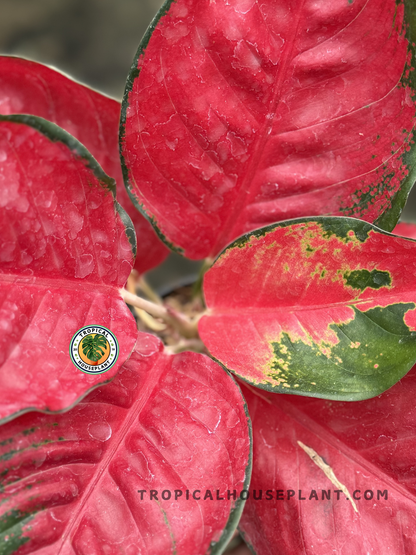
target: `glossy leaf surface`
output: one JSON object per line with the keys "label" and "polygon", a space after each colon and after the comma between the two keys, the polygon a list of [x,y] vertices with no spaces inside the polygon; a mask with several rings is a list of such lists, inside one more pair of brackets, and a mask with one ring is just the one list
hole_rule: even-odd
{"label": "glossy leaf surface", "polygon": [[416,223],[400,222],[394,229],[394,234],[414,239],[416,239]]}
{"label": "glossy leaf surface", "polygon": [[[414,368],[397,384],[388,391],[373,399],[354,403],[345,403],[261,393],[269,402],[262,399],[243,386],[243,393],[247,400],[253,427],[253,472],[250,490],[263,491],[263,499],[255,501],[252,494],[248,500],[239,526],[256,554],[303,555],[360,555],[389,553],[402,555],[416,552],[416,475],[414,461],[416,445],[416,410],[414,401],[416,393],[416,373]],[[311,448],[330,466],[336,477],[355,498],[358,513],[343,493],[335,494],[338,489],[297,443],[299,441]],[[266,490],[272,490],[272,500],[266,500]],[[277,489],[281,499],[277,500]]]}
{"label": "glossy leaf surface", "polygon": [[[56,411],[67,408],[94,386],[111,379],[131,353],[137,336],[135,321],[117,290],[126,283],[134,261],[135,236],[131,221],[114,198],[115,186],[81,144],[61,129],[42,119],[29,116],[1,116],[0,124],[0,419],[32,408],[41,410]],[[114,332],[119,344],[119,357],[115,365],[105,374],[89,375],[76,368],[69,356],[70,339],[81,327],[90,325],[104,326]]]}
{"label": "glossy leaf surface", "polygon": [[115,179],[117,184],[117,199],[132,219],[137,235],[137,253],[135,268],[142,273],[157,265],[165,259],[169,251],[156,236],[152,228],[133,206],[123,184],[118,148],[118,131],[120,112],[120,103],[74,81],[57,71],[38,63],[15,57],[0,56],[0,114],[30,114],[42,117],[62,127],[85,145],[107,174]]}
{"label": "glossy leaf surface", "polygon": [[204,289],[208,312],[198,323],[201,337],[213,356],[237,375],[259,387],[277,392],[306,395],[343,400],[359,400],[375,396],[392,386],[410,369],[416,360],[416,242],[384,232],[370,224],[357,219],[333,217],[287,221],[246,235],[225,249],[205,276]]}
{"label": "glossy leaf surface", "polygon": [[[93,392],[73,409],[62,415],[25,415],[0,428],[0,474],[2,478],[0,537],[14,546],[7,553],[39,553],[46,555],[89,555],[101,553],[135,555],[139,553],[153,555],[219,553],[235,529],[243,506],[242,501],[227,500],[226,491],[247,489],[251,470],[249,424],[244,401],[238,386],[217,364],[204,355],[188,353],[172,356],[164,354],[161,342],[154,336],[142,334],[131,357],[111,383]],[[210,490],[214,499],[203,500],[206,490]],[[157,490],[157,499],[150,500],[150,490]],[[162,499],[162,492],[171,492],[171,499]]]}
{"label": "glossy leaf surface", "polygon": [[415,121],[413,29],[408,26],[415,14],[414,2],[390,0],[333,0],[325,3],[312,0],[219,0],[180,0],[166,3],[141,43],[127,85],[122,112],[121,143],[126,181],[136,202],[169,241],[191,259],[217,255],[228,243],[244,233],[280,220],[311,215],[342,215],[358,217],[392,230],[415,178],[413,130]]}

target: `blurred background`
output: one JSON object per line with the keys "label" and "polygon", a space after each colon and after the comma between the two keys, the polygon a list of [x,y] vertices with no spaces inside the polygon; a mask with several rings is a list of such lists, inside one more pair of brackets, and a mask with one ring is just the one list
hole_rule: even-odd
{"label": "blurred background", "polygon": [[126,78],[140,40],[151,20],[163,2],[156,0],[0,0],[0,53],[18,55],[51,65],[69,74],[73,77],[118,99],[122,96]]}

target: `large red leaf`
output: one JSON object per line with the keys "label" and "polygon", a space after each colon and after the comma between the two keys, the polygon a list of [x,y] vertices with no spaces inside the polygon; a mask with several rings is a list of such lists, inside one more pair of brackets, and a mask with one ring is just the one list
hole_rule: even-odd
{"label": "large red leaf", "polygon": [[[107,177],[82,145],[60,128],[40,118],[21,116],[0,116],[0,408],[0,419],[31,408],[52,411],[57,411],[68,407],[93,387],[113,377],[132,351],[137,335],[135,321],[118,291],[126,282],[134,261],[135,237],[131,222],[123,210],[114,199],[114,181]],[[119,344],[119,359],[107,373],[95,375],[86,374],[77,369],[71,361],[69,351],[71,338],[81,327],[91,325],[105,326],[115,334]]]}
{"label": "large red leaf", "polygon": [[117,181],[117,199],[132,219],[137,235],[137,253],[135,268],[142,273],[157,265],[165,259],[169,251],[156,236],[152,228],[133,206],[124,187],[118,149],[118,133],[120,106],[118,102],[72,80],[57,71],[40,64],[19,58],[0,56],[0,114],[30,114],[42,117],[57,124],[83,143],[100,164],[106,173]]}
{"label": "large red leaf", "polygon": [[[387,392],[374,399],[353,403],[343,403],[262,393],[270,402],[263,400],[244,387],[243,391],[248,403],[253,429],[253,473],[251,483],[251,496],[248,500],[239,525],[257,555],[307,555],[366,555],[370,553],[402,555],[416,553],[416,468],[414,463],[416,418],[416,367],[397,384]],[[299,445],[298,441],[311,448],[330,466],[336,477],[355,498],[357,513],[344,493],[335,494],[339,488],[330,481]],[[263,499],[255,501],[253,497],[254,490],[259,498],[259,490],[263,490]],[[330,490],[331,499],[323,498],[322,490]],[[272,499],[266,500],[266,490],[271,490]],[[318,501],[313,497],[312,489],[317,493]],[[376,492],[388,492],[382,496]]]}
{"label": "large red leaf", "polygon": [[355,216],[393,230],[415,177],[413,131],[415,120],[413,30],[407,24],[416,14],[413,0],[333,0],[321,3],[314,0],[179,0],[165,4],[140,46],[128,80],[122,111],[121,145],[128,185],[137,202],[165,237],[190,258],[214,256],[232,240],[246,232],[277,221],[302,216],[326,214]]}
{"label": "large red leaf", "polygon": [[[218,365],[204,355],[189,352],[173,356],[164,354],[161,342],[153,336],[142,334],[134,353],[111,384],[93,392],[73,409],[62,415],[25,415],[0,428],[0,473],[4,487],[1,499],[0,540],[13,546],[7,553],[41,553],[45,555],[145,554],[154,555],[195,555],[221,552],[236,527],[244,502],[227,498],[227,491],[247,489],[251,471],[249,424],[244,401],[237,385]],[[158,492],[157,499],[150,500],[150,489]],[[209,489],[214,499],[202,500]]]}
{"label": "large red leaf", "polygon": [[360,400],[378,395],[398,381],[416,362],[416,289],[415,275],[416,242],[384,232],[371,224],[352,218],[322,217],[313,219],[292,220],[247,234],[226,248],[205,276],[204,289],[208,312],[199,322],[200,335],[212,355],[229,369],[256,386],[276,392],[306,395],[343,400]]}

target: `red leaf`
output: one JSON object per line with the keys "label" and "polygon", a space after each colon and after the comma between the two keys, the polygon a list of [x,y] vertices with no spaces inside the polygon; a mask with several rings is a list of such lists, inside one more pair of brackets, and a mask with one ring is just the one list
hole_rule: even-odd
{"label": "red leaf", "polygon": [[[92,393],[72,410],[62,415],[25,415],[0,428],[0,471],[4,489],[1,501],[0,533],[16,546],[24,545],[18,553],[41,552],[45,555],[79,555],[101,553],[135,555],[139,553],[190,555],[220,552],[235,529],[243,506],[243,501],[216,500],[218,489],[220,498],[228,491],[247,489],[251,470],[249,424],[244,401],[237,385],[217,364],[204,355],[188,353],[172,356],[164,354],[161,342],[153,336],[141,334],[136,350],[112,383]],[[212,490],[214,500],[196,501],[193,497],[194,490]],[[162,499],[162,491],[172,491],[171,499]],[[150,500],[150,489],[158,492],[158,499]],[[184,492],[175,501],[175,489]],[[139,490],[145,490],[142,501]]]}
{"label": "red leaf", "polygon": [[413,223],[401,222],[394,229],[394,234],[405,237],[410,237],[408,238],[416,239],[416,224]]}
{"label": "red leaf", "polygon": [[[112,378],[132,351],[137,335],[135,321],[117,290],[125,284],[134,262],[134,233],[131,222],[113,197],[114,185],[80,143],[61,129],[44,120],[30,116],[0,116],[0,391],[0,419],[30,409],[56,411],[67,408],[93,387]],[[119,359],[106,374],[91,375],[83,373],[70,361],[69,348],[72,336],[84,325],[106,326],[115,334],[119,344]]]}
{"label": "red leaf", "polygon": [[117,199],[129,215],[135,227],[138,239],[135,267],[142,274],[162,262],[169,252],[162,242],[158,240],[152,228],[133,206],[124,187],[118,149],[118,134],[120,106],[118,102],[72,80],[60,73],[41,64],[18,58],[0,56],[0,113],[7,115],[15,113],[30,114],[42,117],[57,124],[82,142],[99,163],[107,174],[117,181]]}
{"label": "red leaf", "polygon": [[392,230],[415,179],[413,133],[415,118],[413,50],[404,34],[413,37],[414,30],[406,27],[416,11],[412,3],[393,0],[333,0],[326,3],[300,0],[234,0],[228,1],[180,0],[163,5],[155,30],[152,26],[140,46],[127,85],[122,112],[121,148],[132,194],[168,240],[190,258],[213,257],[234,238],[254,229],[284,219],[311,215],[336,214],[353,215]]}
{"label": "red leaf", "polygon": [[225,249],[205,276],[204,290],[208,312],[199,322],[200,335],[212,355],[230,370],[258,387],[277,392],[344,400],[362,400],[379,394],[396,383],[416,363],[416,294],[415,271],[412,261],[416,259],[416,242],[384,232],[370,224],[353,218],[322,217],[317,219],[292,220],[253,232],[239,239]]}
{"label": "red leaf", "polygon": [[[352,403],[334,402],[261,393],[268,402],[244,388],[253,427],[253,470],[250,493],[239,527],[257,555],[277,553],[281,555],[352,553],[358,555],[390,553],[416,553],[416,472],[414,463],[416,415],[415,399],[416,391],[416,367],[397,384],[387,392],[374,399]],[[332,469],[337,479],[346,487],[350,494],[362,498],[355,500],[358,514],[342,492],[338,501],[334,490],[338,490],[299,445],[298,441],[316,451]],[[263,491],[263,500],[254,501],[253,490]],[[322,498],[322,490],[331,490],[331,499]],[[272,490],[272,500],[265,500],[266,490]],[[296,494],[288,500],[288,490],[294,490]],[[276,490],[282,490],[279,496],[284,499],[276,500]],[[312,489],[316,491],[318,500],[311,496]],[[377,491],[387,492],[387,498],[381,496]],[[302,495],[306,500],[299,500],[299,489]]]}

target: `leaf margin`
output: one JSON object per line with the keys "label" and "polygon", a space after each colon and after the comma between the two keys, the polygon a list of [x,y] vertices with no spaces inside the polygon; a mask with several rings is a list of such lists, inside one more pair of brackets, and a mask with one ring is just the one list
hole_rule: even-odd
{"label": "leaf margin", "polygon": [[[23,114],[18,114],[4,115],[0,114],[0,121],[8,121],[15,123],[29,126],[41,133],[52,142],[59,142],[68,147],[70,151],[80,158],[87,167],[93,172],[102,188],[112,194],[115,213],[119,215],[125,228],[125,232],[130,245],[133,257],[133,263],[136,256],[137,248],[137,240],[134,226],[128,214],[116,200],[116,184],[115,180],[107,175],[97,161],[82,143],[65,130],[54,123],[47,120],[39,116]],[[26,407],[23,409],[12,413],[0,419],[0,426],[24,414],[31,412],[37,412],[43,414],[62,414],[71,410],[89,394],[94,390],[111,382],[115,376],[94,385],[87,390],[72,403],[63,409],[58,411],[44,410],[34,407]],[[123,363],[127,362],[133,353],[138,340],[137,337],[135,342],[129,355]]]}
{"label": "leaf margin", "polygon": [[[322,220],[328,220],[351,221],[355,222],[360,231],[362,238],[366,237],[372,229],[381,234],[392,237],[398,237],[416,243],[416,239],[395,234],[393,232],[377,227],[375,223],[371,223],[361,219],[348,216],[311,216],[285,220],[251,231],[242,235],[226,246],[215,258],[210,268],[213,268],[216,262],[231,249],[238,248],[242,248],[249,242],[252,237],[262,237],[273,231],[277,228],[308,222],[318,222]],[[330,396],[312,392],[304,392],[287,388],[278,389],[278,387],[262,383],[255,383],[228,367],[211,353],[206,345],[209,356],[226,371],[233,374],[236,378],[251,387],[257,388],[272,394],[282,394],[293,395],[296,397],[309,397],[315,399],[320,399],[329,401],[346,402],[357,402],[375,398],[391,388],[409,372],[416,363],[416,360],[408,365],[409,366],[406,371],[402,373],[401,377],[386,389],[379,390],[370,396],[346,396],[334,395]],[[203,275],[202,292],[205,300],[204,283],[206,274]],[[207,311],[202,315],[209,316],[209,307],[207,304]],[[361,241],[360,237],[356,235],[357,239]],[[201,317],[198,324],[202,319]]]}
{"label": "leaf margin", "polygon": [[146,48],[157,25],[162,17],[167,14],[172,3],[178,0],[165,0],[152,20],[140,41],[128,74],[121,103],[121,108],[119,130],[119,147],[120,161],[125,188],[132,203],[139,212],[151,225],[159,238],[171,251],[180,255],[184,256],[185,249],[171,242],[158,226],[153,215],[149,214],[146,210],[143,204],[138,201],[137,197],[133,194],[130,176],[131,171],[126,163],[125,157],[123,153],[123,145],[125,134],[125,129],[127,118],[127,113],[129,106],[129,95],[132,90],[135,79],[139,76],[140,72],[138,68],[138,63],[140,58],[144,53]]}
{"label": "leaf margin", "polygon": [[8,121],[18,124],[26,125],[36,130],[42,134],[52,142],[59,142],[68,147],[93,173],[104,190],[112,193],[115,211],[120,217],[125,228],[125,232],[132,250],[133,257],[135,260],[137,249],[137,239],[133,224],[127,213],[116,199],[116,184],[115,180],[107,175],[97,161],[84,145],[68,132],[54,123],[38,116],[23,114],[18,114],[4,115],[0,114],[0,121]]}
{"label": "leaf margin", "polygon": [[[221,535],[217,542],[212,542],[206,555],[222,555],[232,538],[234,532],[237,530],[247,499],[243,499],[239,496],[230,512],[229,517]],[[221,364],[209,355],[205,355],[215,361],[225,372],[234,383],[240,395],[242,400],[248,428],[248,432],[250,447],[248,462],[245,469],[245,477],[242,491],[248,491],[251,480],[253,468],[253,432],[251,419],[248,408],[248,405],[240,386],[234,375]]]}
{"label": "leaf margin", "polygon": [[[212,541],[205,552],[206,555],[222,555],[227,547],[235,531],[237,530],[247,499],[242,499],[238,496],[229,512],[228,518],[224,525],[221,535],[217,541]],[[249,442],[249,450],[247,459],[247,463],[244,469],[244,482],[242,491],[248,491],[249,490],[253,467],[253,434],[251,418],[249,413],[248,406],[240,385],[232,374],[226,370],[224,370],[230,382],[230,386],[235,388],[235,391],[241,401],[242,405],[229,405],[233,408],[238,407],[244,408],[245,420],[241,421],[247,425],[247,435]],[[169,353],[166,349],[166,347],[159,338],[147,333],[142,333],[142,336],[151,336],[158,340],[159,344],[158,356],[172,359],[183,354],[194,355],[203,358],[208,359],[209,362],[213,362],[207,354],[188,351],[176,354]],[[107,383],[112,382],[117,375],[106,382],[96,385],[87,392],[72,406],[62,411],[42,411],[35,409],[34,412],[39,413],[48,417],[55,415],[59,415],[68,412],[87,396],[92,393],[95,389],[103,387]],[[23,520],[26,525],[39,512],[45,509],[41,505],[39,510],[26,512],[19,509],[13,509],[20,518],[19,522]],[[139,339],[138,339],[132,353],[139,352]],[[2,492],[1,473],[0,474],[0,508],[2,504],[1,496]],[[25,542],[19,544],[16,551],[30,539],[29,537]],[[16,535],[14,539],[18,540],[25,537]],[[224,369],[219,365],[218,371],[219,373]],[[36,443],[29,447],[36,449]],[[91,401],[92,406],[95,402],[94,397]],[[124,362],[123,366],[128,363],[128,359]],[[126,435],[130,429],[125,429]],[[172,553],[176,555],[176,549]],[[62,465],[68,464],[63,461]],[[20,432],[25,435],[25,431]],[[57,440],[62,441],[62,437]],[[1,524],[1,514],[0,516],[0,526]],[[115,456],[117,451],[112,454]]]}
{"label": "leaf margin", "polygon": [[[403,162],[407,168],[411,168],[408,175],[403,181],[401,186],[392,199],[390,208],[387,208],[373,223],[374,225],[386,231],[392,232],[400,220],[401,215],[409,198],[410,193],[416,183],[416,145],[414,144],[409,152],[403,152]],[[405,36],[408,41],[408,51],[412,53],[410,65],[416,61],[416,4],[411,0],[396,0],[396,10],[399,3],[403,1],[405,13],[404,17],[408,24],[406,28]],[[414,90],[416,90],[416,76],[415,72],[410,72],[410,79]],[[416,121],[413,130],[412,137],[409,142],[416,140]],[[407,65],[406,64],[401,80],[402,80],[405,74]],[[413,157],[413,168],[411,163]]]}
{"label": "leaf margin", "polygon": [[[135,207],[149,222],[162,242],[173,252],[185,257],[186,246],[182,247],[171,242],[157,224],[155,217],[147,212],[144,206],[134,194],[130,176],[131,171],[126,163],[125,157],[123,153],[123,144],[129,104],[129,95],[133,88],[134,82],[139,76],[141,71],[138,67],[139,58],[144,55],[147,46],[161,18],[167,15],[172,4],[179,0],[164,0],[161,6],[149,25],[141,39],[128,74],[122,99],[119,132],[119,152],[124,184],[131,201]],[[416,184],[416,119],[414,126],[408,138],[409,152],[404,151],[402,155],[403,164],[410,169],[409,174],[404,180],[400,188],[393,196],[388,207],[371,223],[377,227],[388,232],[392,232],[398,223],[411,191]],[[407,69],[416,64],[416,4],[411,0],[395,0],[396,8],[402,3],[404,7],[404,20],[407,24],[404,37],[408,40],[408,53],[411,53],[410,62],[405,64],[399,83],[402,84]],[[411,84],[416,95],[416,71],[410,73]],[[352,216],[343,216],[341,209],[335,217],[354,217]],[[199,260],[211,260],[210,256],[196,259]],[[395,12],[393,28],[396,16]]]}

